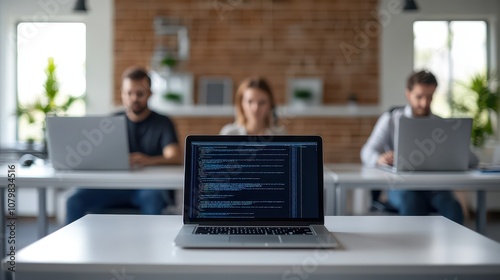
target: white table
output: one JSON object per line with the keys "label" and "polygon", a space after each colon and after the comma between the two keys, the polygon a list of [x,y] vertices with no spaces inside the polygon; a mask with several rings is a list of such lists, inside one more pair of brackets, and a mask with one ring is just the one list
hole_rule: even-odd
{"label": "white table", "polygon": [[[182,189],[184,177],[184,170],[182,165],[162,166],[153,166],[130,170],[116,171],[67,171],[55,170],[50,166],[46,165],[27,167],[22,167],[17,163],[16,181],[19,186],[25,187],[38,188],[42,186],[61,187],[75,186],[117,188],[136,188],[142,186],[147,186],[148,188],[169,189]],[[5,178],[6,171],[6,165],[0,166],[1,178]]]}
{"label": "white table", "polygon": [[[46,213],[46,191],[49,187],[53,188],[62,187],[66,188],[87,187],[111,189],[138,188],[161,189],[182,189],[184,181],[184,171],[183,166],[155,166],[123,171],[58,171],[47,165],[23,167],[16,163],[16,188],[36,188],[38,192],[38,233],[40,238],[48,234],[48,221]],[[1,190],[7,188],[7,166],[3,165],[0,168],[0,215],[5,216],[5,192]],[[5,252],[5,243],[2,239],[0,252]],[[3,218],[0,224],[1,229],[5,229],[5,221]]]}
{"label": "white table", "polygon": [[[183,190],[184,181],[184,167],[180,165],[176,166],[153,166],[133,170],[119,171],[58,171],[49,166],[44,165],[40,166],[22,167],[16,164],[16,184],[17,188],[36,188],[38,192],[38,233],[40,238],[48,234],[48,221],[46,213],[46,189],[58,187],[67,188],[86,187],[84,188],[121,189],[128,188],[173,189]],[[333,214],[335,197],[334,187],[335,183],[334,178],[330,172],[325,167],[324,172],[324,190],[325,212]],[[7,166],[3,165],[0,168],[0,190],[7,187]],[[2,207],[5,201],[5,191],[0,191],[0,215],[5,215],[5,207]],[[5,252],[5,242],[3,239],[0,245],[0,252]],[[0,228],[5,229],[5,220],[0,221]]]}
{"label": "white table", "polygon": [[[42,215],[46,210],[46,190],[48,187],[55,188],[60,187],[64,188],[89,187],[107,189],[147,188],[154,189],[165,189],[182,190],[184,183],[184,167],[180,165],[162,166],[152,166],[128,171],[59,171],[45,165],[41,166],[23,167],[16,165],[16,186],[23,188],[34,188],[38,189],[39,210],[39,231],[42,237],[46,235],[47,229],[46,215]],[[334,200],[334,178],[327,168],[324,168],[325,201],[329,202]],[[0,188],[5,188],[7,181],[7,165],[0,165]],[[331,202],[325,205],[325,212],[333,215],[334,207]],[[0,196],[5,194],[0,191]],[[3,198],[0,203],[4,202]]]}
{"label": "white table", "polygon": [[358,216],[326,217],[326,226],[340,242],[341,248],[333,250],[315,249],[185,249],[174,247],[173,241],[182,224],[182,216],[90,215],[81,219],[17,252],[16,269],[16,280],[33,279],[70,279],[74,280],[89,279],[97,280],[122,279],[150,280],[155,279],[236,279],[240,280],[251,279],[431,279],[500,279],[500,244],[442,217]]}
{"label": "white table", "polygon": [[367,190],[376,189],[400,189],[423,190],[466,190],[477,191],[477,207],[476,230],[481,233],[484,233],[486,222],[486,202],[485,191],[500,191],[500,173],[482,173],[476,170],[463,172],[412,172],[394,173],[376,168],[372,168],[364,167],[359,164],[328,164],[328,168],[336,174],[336,201],[335,206],[337,215],[344,215],[345,211],[346,189],[362,188]]}

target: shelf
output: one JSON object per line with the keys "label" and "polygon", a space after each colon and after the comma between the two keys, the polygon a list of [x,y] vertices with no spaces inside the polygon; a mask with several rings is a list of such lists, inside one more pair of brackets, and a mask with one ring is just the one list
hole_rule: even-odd
{"label": "shelf", "polygon": [[[364,117],[378,117],[381,113],[379,106],[367,105],[354,106],[344,105],[329,105],[327,106],[312,106],[308,107],[286,106],[278,106],[277,111],[280,118],[301,117],[337,117],[341,118]],[[234,117],[234,106],[197,106],[193,105],[181,106],[161,106],[161,107],[150,104],[152,109],[158,113],[174,117]]]}

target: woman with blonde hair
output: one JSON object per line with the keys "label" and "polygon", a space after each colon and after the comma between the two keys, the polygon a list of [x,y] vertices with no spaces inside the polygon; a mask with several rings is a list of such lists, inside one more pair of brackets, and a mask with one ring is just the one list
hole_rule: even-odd
{"label": "woman with blonde hair", "polygon": [[235,122],[224,126],[221,130],[219,134],[224,135],[281,135],[286,134],[284,127],[278,125],[278,120],[275,113],[276,106],[273,94],[271,88],[265,79],[258,77],[252,77],[244,80],[240,85],[237,91],[235,99],[236,115]]}

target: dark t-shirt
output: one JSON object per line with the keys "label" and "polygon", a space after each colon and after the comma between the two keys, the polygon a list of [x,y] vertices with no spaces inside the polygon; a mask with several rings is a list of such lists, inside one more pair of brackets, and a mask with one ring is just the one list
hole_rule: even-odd
{"label": "dark t-shirt", "polygon": [[178,143],[175,127],[172,121],[167,117],[152,111],[150,115],[144,120],[140,122],[131,122],[123,111],[116,115],[125,115],[127,122],[127,128],[129,144],[129,149],[130,153],[139,152],[151,156],[163,155],[163,148],[168,145]]}

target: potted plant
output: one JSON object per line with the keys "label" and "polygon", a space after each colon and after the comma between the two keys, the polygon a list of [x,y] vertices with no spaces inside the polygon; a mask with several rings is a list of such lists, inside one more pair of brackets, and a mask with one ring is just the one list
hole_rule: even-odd
{"label": "potted plant", "polygon": [[173,56],[169,54],[168,54],[164,56],[164,57],[161,61],[161,72],[163,72],[163,77],[168,77],[174,70],[178,63],[178,60]]}
{"label": "potted plant", "polygon": [[494,124],[497,117],[499,105],[499,98],[500,94],[496,85],[496,80],[492,74],[484,73],[486,74],[477,74],[472,77],[470,81],[462,84],[469,94],[454,98],[451,102],[452,116],[465,116],[473,118],[473,123],[471,137],[471,141],[474,147],[482,147],[488,139],[494,136],[495,132]]}
{"label": "potted plant", "polygon": [[[15,114],[19,119],[24,118],[28,124],[41,127],[40,133],[42,134],[44,145],[45,143],[45,131],[46,125],[45,120],[48,115],[63,116],[76,101],[85,99],[83,95],[78,97],[71,96],[64,98],[60,97],[59,84],[56,75],[56,71],[57,67],[53,58],[48,58],[48,63],[45,71],[46,75],[46,79],[43,86],[44,88],[44,92],[40,97],[39,95],[33,103],[21,104],[18,100]],[[33,137],[27,140],[33,141]]]}
{"label": "potted plant", "polygon": [[308,89],[300,88],[294,90],[294,99],[296,104],[300,106],[303,106],[308,104],[312,101],[313,95],[312,91]]}
{"label": "potted plant", "polygon": [[166,55],[162,61],[161,60],[161,64],[169,68],[169,69],[173,69],[177,64],[178,61],[171,55]]}
{"label": "potted plant", "polygon": [[168,92],[163,95],[163,96],[166,101],[170,103],[178,104],[178,105],[182,104],[182,96],[180,93],[174,92]]}

